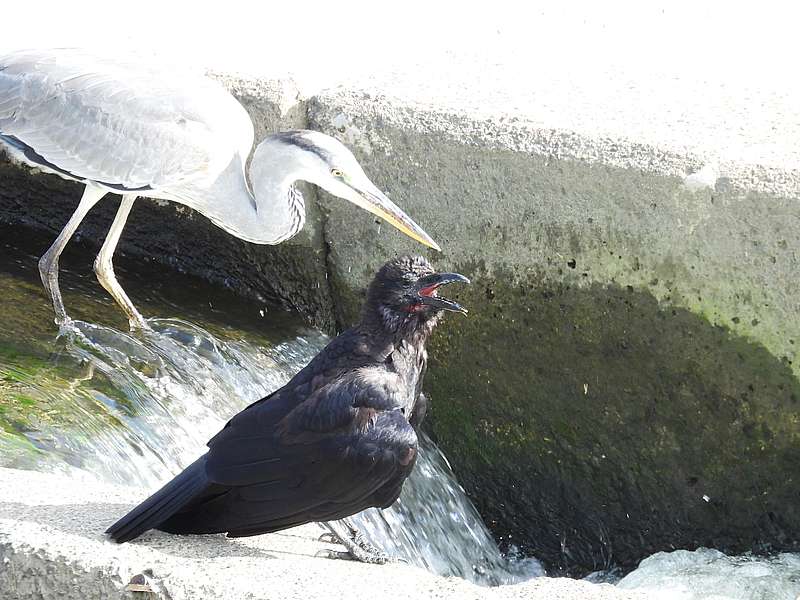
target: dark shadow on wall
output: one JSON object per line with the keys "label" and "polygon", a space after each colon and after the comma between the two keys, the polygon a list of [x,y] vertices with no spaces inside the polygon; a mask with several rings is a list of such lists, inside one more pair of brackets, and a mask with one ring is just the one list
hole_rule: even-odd
{"label": "dark shadow on wall", "polygon": [[426,386],[432,399],[430,427],[461,481],[504,549],[514,545],[544,561],[550,568],[577,574],[617,565],[630,568],[655,551],[706,546],[732,552],[799,549],[800,494],[800,388],[787,360],[775,357],[763,347],[684,309],[662,305],[647,291],[616,286],[545,284],[533,276],[527,284],[505,285],[502,273],[487,277],[479,267],[467,265],[458,270],[473,277],[473,286],[458,292],[458,300],[471,308],[470,318],[451,317],[432,340]]}

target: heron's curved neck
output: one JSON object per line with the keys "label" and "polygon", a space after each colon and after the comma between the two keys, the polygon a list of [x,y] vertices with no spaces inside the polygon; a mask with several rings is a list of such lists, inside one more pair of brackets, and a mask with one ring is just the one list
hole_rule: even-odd
{"label": "heron's curved neck", "polygon": [[251,179],[253,183],[253,193],[249,189],[240,160],[234,160],[225,172],[215,182],[211,201],[214,205],[210,210],[202,211],[216,224],[234,236],[256,244],[278,244],[296,235],[303,227],[305,220],[305,208],[302,196],[294,186],[294,182],[271,169],[259,168],[255,173],[251,171]]}

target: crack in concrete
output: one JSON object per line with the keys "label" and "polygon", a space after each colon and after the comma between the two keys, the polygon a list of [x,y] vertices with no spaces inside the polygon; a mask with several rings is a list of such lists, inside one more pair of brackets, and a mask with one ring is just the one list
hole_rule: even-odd
{"label": "crack in concrete", "polygon": [[336,301],[336,297],[332,279],[334,272],[333,266],[331,264],[331,244],[328,239],[327,233],[328,221],[328,212],[324,210],[318,201],[318,194],[315,190],[314,197],[319,216],[320,228],[320,232],[322,240],[323,262],[328,295],[332,312],[333,324],[336,330],[328,333],[333,334],[343,330],[342,316]]}

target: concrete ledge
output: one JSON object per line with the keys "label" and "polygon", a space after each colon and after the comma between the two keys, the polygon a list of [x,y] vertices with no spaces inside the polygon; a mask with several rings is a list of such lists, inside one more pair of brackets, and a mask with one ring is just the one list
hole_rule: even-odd
{"label": "concrete ledge", "polygon": [[[453,294],[471,311],[467,319],[448,319],[431,342],[432,361],[426,383],[433,401],[430,424],[462,484],[499,540],[512,540],[548,565],[581,572],[601,568],[606,560],[630,568],[655,551],[706,546],[732,553],[797,550],[800,514],[792,497],[798,434],[795,405],[800,394],[799,316],[794,280],[800,268],[800,226],[796,218],[800,188],[794,147],[787,145],[767,163],[747,162],[741,154],[714,156],[711,141],[726,131],[716,128],[685,130],[682,147],[659,114],[637,115],[639,123],[649,118],[663,137],[627,135],[621,113],[610,108],[611,122],[574,130],[523,117],[483,115],[405,101],[372,91],[335,90],[309,100],[309,125],[347,140],[366,169],[442,245],[443,253],[429,253],[438,268],[466,273],[474,284]],[[329,268],[339,320],[346,323],[355,316],[368,275],[390,254],[420,250],[404,239],[394,239],[375,220],[355,219],[323,195]],[[708,111],[706,98],[687,97],[683,110]]]}
{"label": "concrete ledge", "polygon": [[[671,124],[660,120],[658,114],[640,115],[640,119],[651,119],[652,131],[622,127],[619,120],[625,118],[611,107],[610,114],[575,115],[576,124],[568,125],[562,115],[553,114],[554,107],[528,107],[525,112],[505,112],[486,107],[482,110],[459,108],[457,103],[431,105],[392,95],[391,84],[384,88],[372,86],[361,89],[340,89],[323,91],[307,100],[310,122],[317,128],[331,129],[331,133],[362,152],[393,155],[391,147],[380,142],[381,135],[372,129],[396,128],[411,136],[432,139],[447,139],[450,144],[500,152],[505,151],[544,156],[552,160],[568,160],[685,179],[691,188],[713,188],[718,185],[785,198],[797,198],[800,194],[800,169],[796,164],[797,156],[787,149],[785,155],[761,157],[748,161],[740,154],[727,153],[728,148],[712,149],[707,140],[688,139],[694,133],[699,139],[709,134],[697,123],[699,131],[670,132],[669,137],[663,133]],[[432,153],[427,156],[434,167],[444,155]],[[685,99],[687,103],[701,103],[697,97]],[[598,119],[595,123],[586,123],[591,118]],[[614,123],[602,123],[603,117]],[[546,114],[536,114],[539,108]],[[681,134],[687,136],[678,142]],[[770,159],[762,163],[759,158]]]}
{"label": "concrete ledge", "polygon": [[393,599],[538,599],[633,600],[645,598],[636,592],[623,592],[609,585],[597,585],[575,580],[542,578],[512,586],[485,589],[455,578],[442,578],[416,568],[403,565],[374,566],[315,557],[317,551],[330,546],[315,541],[322,529],[312,524],[281,533],[234,540],[220,535],[198,536],[173,536],[151,531],[134,543],[117,545],[105,540],[102,531],[142,496],[141,491],[27,471],[0,469],[0,597],[10,600],[60,600],[71,598],[106,600],[137,597],[124,589],[135,575],[145,575],[158,598],[176,600],[208,598],[243,599],[301,599],[350,600],[354,598]]}

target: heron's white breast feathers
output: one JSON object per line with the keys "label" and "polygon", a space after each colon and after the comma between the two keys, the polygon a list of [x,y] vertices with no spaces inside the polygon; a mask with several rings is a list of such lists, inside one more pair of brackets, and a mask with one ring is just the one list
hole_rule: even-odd
{"label": "heron's white breast feathers", "polygon": [[176,71],[162,71],[150,66],[113,59],[104,59],[76,50],[22,52],[0,58],[0,133],[16,137],[49,162],[81,179],[89,179],[134,188],[149,186],[168,195],[179,193],[186,187],[200,189],[210,186],[228,166],[235,155],[244,153],[244,162],[254,139],[252,123],[243,107],[219,84],[205,77]]}

